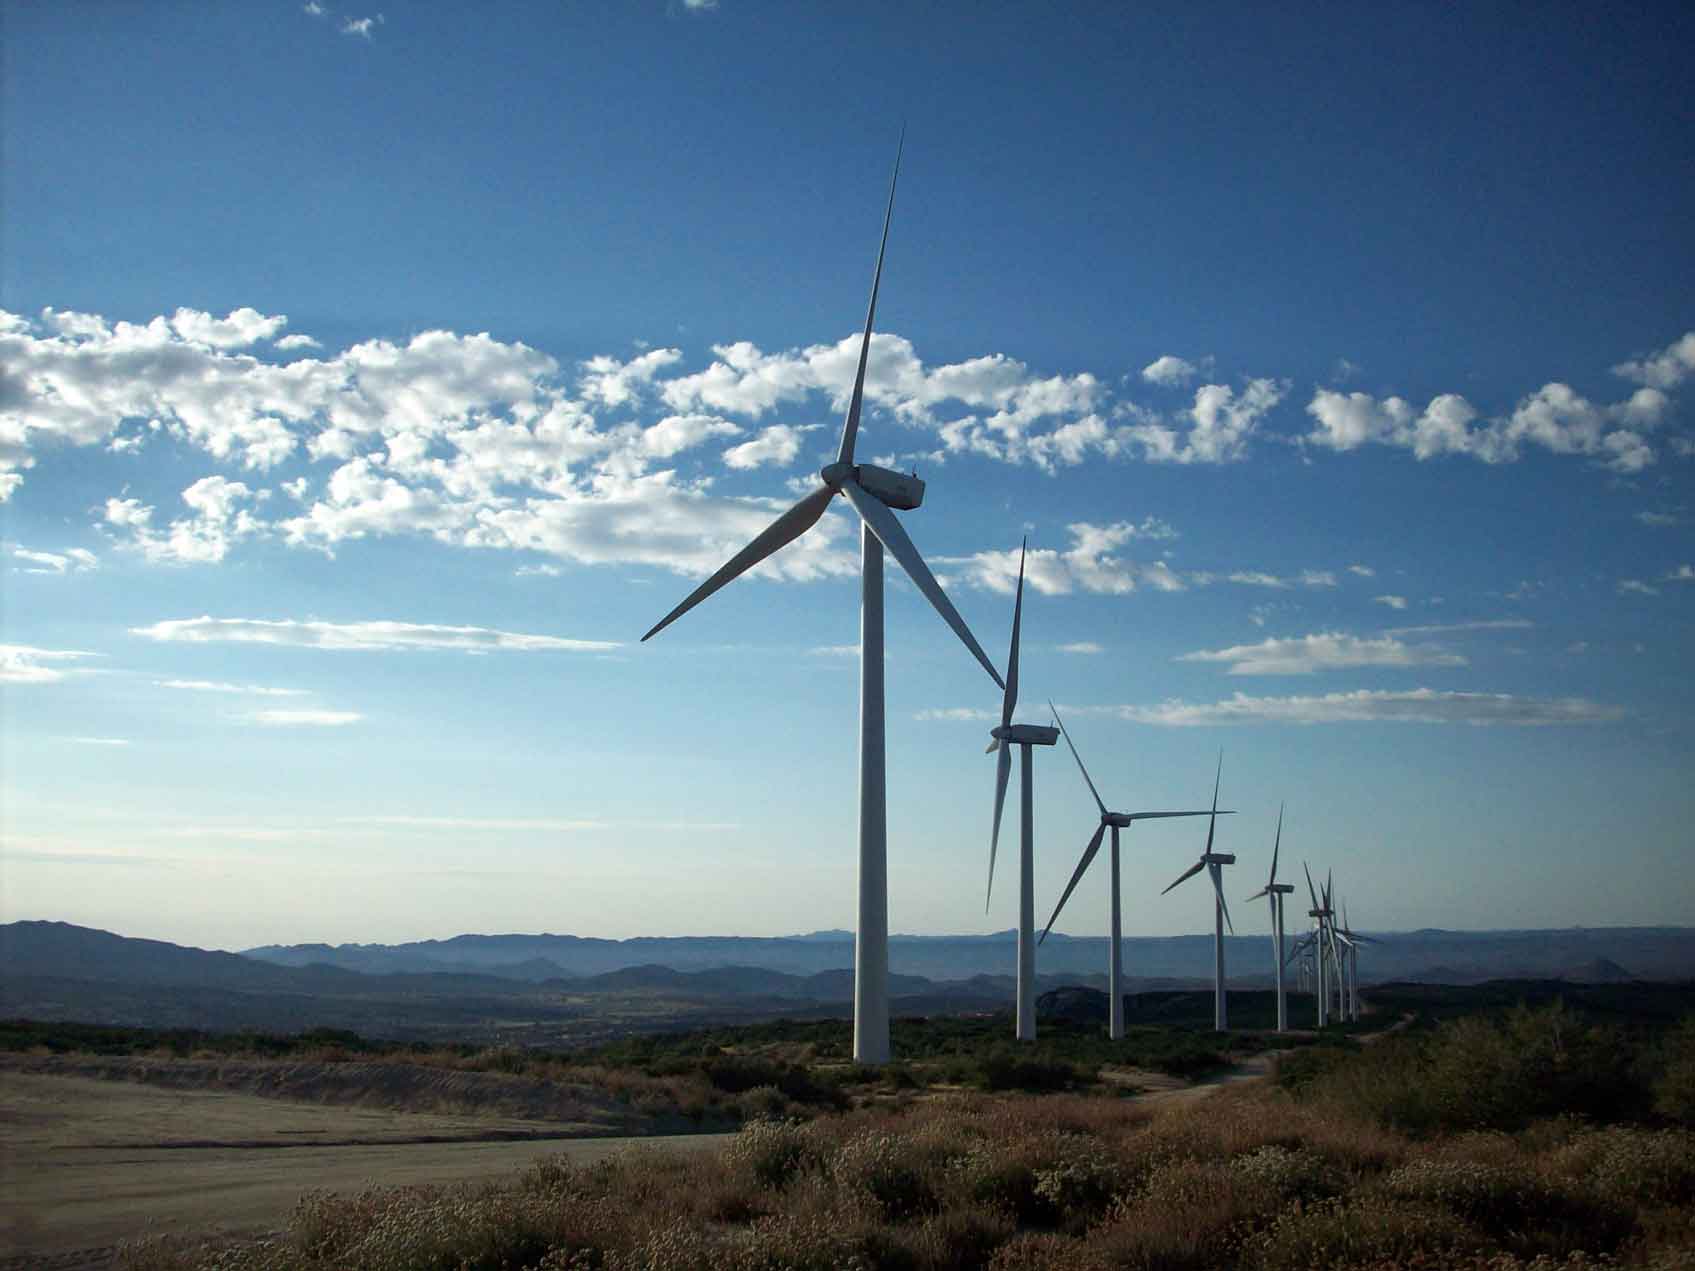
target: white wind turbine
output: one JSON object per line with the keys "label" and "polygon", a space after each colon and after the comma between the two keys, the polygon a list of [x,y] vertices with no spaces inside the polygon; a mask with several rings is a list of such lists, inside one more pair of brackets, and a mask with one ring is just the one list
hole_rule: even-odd
{"label": "white wind turbine", "polygon": [[1215,1031],[1227,1031],[1227,1022],[1224,959],[1224,934],[1226,926],[1233,932],[1222,888],[1221,866],[1236,863],[1234,854],[1213,853],[1212,848],[1216,824],[1218,787],[1221,776],[1222,757],[1220,753],[1206,846],[1198,861],[1160,893],[1165,895],[1204,867],[1208,870],[1215,892]]}
{"label": "white wind turbine", "polygon": [[[1088,844],[1041,937],[1044,941],[1064,906],[1099,850],[1106,831],[1111,830],[1110,943],[1108,976],[1109,1008],[1109,1037],[1113,1040],[1122,1040],[1124,1028],[1121,945],[1122,937],[1120,883],[1120,831],[1129,829],[1138,820],[1210,815],[1208,811],[1110,812],[1102,801],[1051,699],[1050,708],[1100,812],[1100,824]],[[1214,814],[1230,814],[1214,810]]]}
{"label": "white wind turbine", "polygon": [[1316,971],[1317,1027],[1322,1028],[1327,1024],[1329,1015],[1327,961],[1328,927],[1330,915],[1327,893],[1324,904],[1320,903],[1317,891],[1313,884],[1309,867],[1303,862],[1312,905],[1308,915],[1316,922],[1312,938]]}
{"label": "white wind turbine", "polygon": [[926,565],[891,509],[914,510],[921,504],[926,484],[916,477],[868,464],[854,464],[854,449],[861,414],[869,346],[900,161],[898,150],[856,372],[836,460],[820,470],[821,486],[788,509],[642,637],[645,642],[691,608],[813,527],[838,493],[847,499],[862,521],[862,602],[859,809],[859,894],[855,965],[854,1058],[858,1063],[883,1063],[889,1059],[884,663],[883,552],[888,551],[997,684],[1003,686],[1000,675]]}
{"label": "white wind turbine", "polygon": [[1028,1042],[1035,1039],[1035,954],[1033,884],[1033,795],[1032,746],[1054,746],[1060,731],[1055,727],[1036,725],[1014,725],[1011,721],[1017,702],[1022,591],[1025,553],[1022,546],[1007,673],[1004,681],[1001,723],[991,731],[992,739],[985,753],[998,752],[990,863],[985,908],[987,913],[992,887],[999,834],[1011,762],[1011,746],[1021,748],[1021,827],[1019,921],[1017,931],[1016,1016],[1015,1039]]}
{"label": "white wind turbine", "polygon": [[1287,1032],[1287,1017],[1284,972],[1284,934],[1283,897],[1295,890],[1293,885],[1277,883],[1276,878],[1284,806],[1280,805],[1279,816],[1274,844],[1274,854],[1267,886],[1246,899],[1250,902],[1263,896],[1269,897],[1273,930],[1276,1002],[1276,1032]]}
{"label": "white wind turbine", "polygon": [[1360,1012],[1359,984],[1357,962],[1360,945],[1378,943],[1375,939],[1352,931],[1347,919],[1345,902],[1342,906],[1342,921],[1336,933],[1346,948],[1348,999],[1347,1018],[1358,1021]]}

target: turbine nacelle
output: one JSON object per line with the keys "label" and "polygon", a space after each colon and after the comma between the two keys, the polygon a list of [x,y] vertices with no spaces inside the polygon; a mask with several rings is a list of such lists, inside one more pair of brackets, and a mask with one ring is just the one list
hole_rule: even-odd
{"label": "turbine nacelle", "polygon": [[[994,727],[990,732],[995,743],[1052,746],[1056,744],[1061,733],[1057,727],[1025,724],[1011,724]],[[991,750],[999,747],[992,746]]]}
{"label": "turbine nacelle", "polygon": [[1236,856],[1232,854],[1206,852],[1200,857],[1201,862],[1209,866],[1226,865],[1233,865],[1236,861]]}
{"label": "turbine nacelle", "polygon": [[834,462],[820,469],[819,477],[831,490],[840,490],[845,483],[852,482],[884,505],[897,510],[914,510],[921,506],[925,490],[925,482],[914,474],[904,473],[870,464],[854,464],[846,462]]}

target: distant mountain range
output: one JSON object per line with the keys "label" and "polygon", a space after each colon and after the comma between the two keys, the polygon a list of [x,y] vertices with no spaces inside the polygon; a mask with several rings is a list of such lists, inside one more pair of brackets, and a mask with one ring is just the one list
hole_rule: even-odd
{"label": "distant mountain range", "polygon": [[[737,966],[803,977],[853,966],[852,934],[829,931],[786,937],[642,937],[620,941],[564,935],[473,935],[393,945],[368,944],[267,946],[246,950],[243,956],[286,966],[328,965],[369,973],[467,972],[535,981],[600,975],[633,966],[660,966],[687,973]],[[1524,931],[1456,932],[1437,930],[1374,934],[1381,942],[1362,952],[1359,971],[1364,980],[1432,979],[1438,969],[1444,982],[1469,983],[1496,978],[1557,978],[1574,970],[1611,962],[1626,978],[1675,979],[1695,977],[1695,928],[1574,928]],[[890,961],[894,972],[942,982],[1009,973],[1014,965],[1015,932],[1003,931],[980,936],[891,936]],[[1127,937],[1124,943],[1124,969],[1132,977],[1156,980],[1211,980],[1212,936],[1169,937]],[[1042,945],[1037,961],[1042,974],[1073,979],[1105,974],[1106,939],[1068,937],[1056,932]],[[1264,935],[1226,938],[1226,957],[1233,981],[1270,983],[1270,949]]]}
{"label": "distant mountain range", "polygon": [[[239,954],[202,950],[53,922],[0,924],[0,1016],[163,1027],[292,1031],[313,1027],[351,1028],[370,1036],[561,1046],[581,1044],[623,1034],[770,1018],[842,1015],[853,995],[852,942],[838,932],[769,939],[722,937],[613,941],[554,935],[468,935],[403,945],[269,946]],[[1462,985],[1497,979],[1567,980],[1576,983],[1695,978],[1695,928],[1632,928],[1472,933],[1425,931],[1385,935],[1361,957],[1362,978]],[[979,936],[893,937],[891,1003],[896,1014],[925,1015],[1004,1010],[1013,1000],[1014,935],[1007,932]],[[1127,939],[1127,993],[1210,987],[1211,937]],[[1042,948],[1038,989],[1105,988],[1105,940],[1054,936]],[[1243,989],[1270,986],[1270,950],[1264,937],[1237,937],[1226,942],[1231,985]]]}

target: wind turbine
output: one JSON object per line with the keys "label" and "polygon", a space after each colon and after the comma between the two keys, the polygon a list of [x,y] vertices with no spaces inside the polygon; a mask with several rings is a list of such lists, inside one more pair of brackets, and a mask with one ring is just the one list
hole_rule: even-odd
{"label": "wind turbine", "polygon": [[855,963],[854,1060],[869,1065],[889,1059],[888,1016],[887,835],[885,749],[883,555],[886,548],[999,687],[1004,687],[1001,677],[924,562],[891,509],[914,510],[921,505],[926,484],[916,477],[869,464],[854,464],[854,446],[860,423],[869,346],[900,161],[898,149],[855,377],[836,460],[820,470],[821,487],[801,499],[705,581],[641,638],[648,640],[694,606],[813,527],[838,493],[846,498],[861,519],[862,586],[859,818],[859,897]]}
{"label": "wind turbine", "polygon": [[1327,894],[1325,903],[1321,905],[1310,874],[1310,868],[1303,862],[1312,905],[1309,915],[1316,923],[1314,939],[1317,985],[1317,1027],[1322,1028],[1328,1021],[1328,984],[1326,974],[1326,951],[1325,947],[1328,921],[1330,914]]}
{"label": "wind turbine", "polygon": [[1276,999],[1276,1032],[1287,1032],[1287,1017],[1284,972],[1284,938],[1283,897],[1295,890],[1293,885],[1277,883],[1276,879],[1284,805],[1280,805],[1273,859],[1267,885],[1246,900],[1250,902],[1263,896],[1269,897],[1273,929]]}
{"label": "wind turbine", "polygon": [[1035,952],[1033,892],[1033,795],[1032,746],[1054,746],[1059,736],[1059,728],[1039,725],[1013,725],[1012,716],[1017,704],[1020,630],[1025,548],[1021,547],[1020,566],[1000,725],[990,731],[992,739],[985,753],[998,752],[990,862],[985,907],[987,913],[992,888],[998,840],[1011,763],[1011,746],[1021,748],[1021,824],[1019,922],[1017,930],[1016,1022],[1015,1035],[1019,1041],[1034,1041],[1036,1033],[1035,1002]]}
{"label": "wind turbine", "polygon": [[1064,906],[1099,850],[1105,833],[1110,827],[1111,835],[1110,948],[1108,976],[1109,984],[1109,1037],[1113,1040],[1122,1040],[1124,1029],[1121,953],[1120,831],[1130,829],[1136,820],[1209,815],[1206,810],[1118,813],[1109,811],[1100,797],[1051,699],[1050,708],[1100,812],[1100,824],[1088,844],[1041,937],[1044,941]]}
{"label": "wind turbine", "polygon": [[1227,1031],[1224,967],[1224,932],[1227,925],[1233,931],[1222,889],[1221,866],[1236,863],[1234,854],[1213,853],[1212,848],[1216,824],[1218,787],[1221,776],[1222,757],[1220,753],[1205,849],[1196,863],[1160,893],[1165,895],[1205,867],[1208,871],[1215,890],[1215,1031]]}
{"label": "wind turbine", "polygon": [[1359,945],[1377,943],[1376,939],[1351,931],[1347,918],[1345,902],[1342,906],[1342,921],[1336,935],[1345,945],[1348,951],[1347,956],[1349,992],[1349,1004],[1348,1017],[1355,1021],[1359,1020],[1359,984],[1357,966]]}

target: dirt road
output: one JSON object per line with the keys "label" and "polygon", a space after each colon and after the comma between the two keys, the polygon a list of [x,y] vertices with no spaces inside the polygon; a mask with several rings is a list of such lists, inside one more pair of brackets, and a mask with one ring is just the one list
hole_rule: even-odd
{"label": "dirt road", "polygon": [[503,1175],[550,1154],[590,1161],[636,1143],[686,1150],[720,1145],[727,1134],[634,1139],[565,1137],[574,1129],[550,1122],[309,1105],[215,1091],[163,1090],[134,1083],[0,1072],[0,1268],[81,1268],[107,1265],[117,1242],[150,1233],[250,1233],[280,1228],[300,1194],[311,1187],[353,1191],[367,1184],[447,1183]]}

